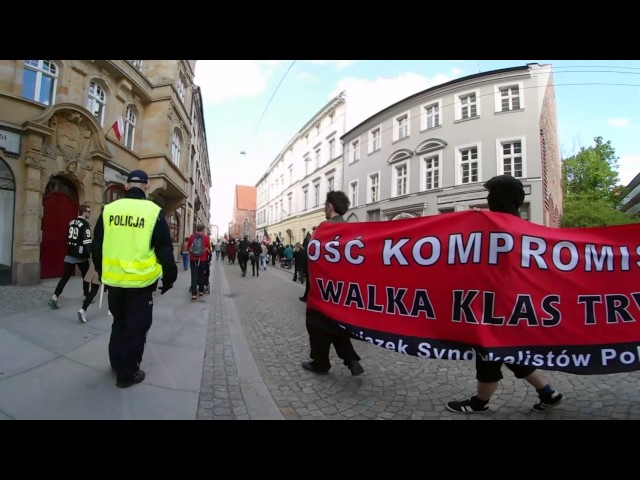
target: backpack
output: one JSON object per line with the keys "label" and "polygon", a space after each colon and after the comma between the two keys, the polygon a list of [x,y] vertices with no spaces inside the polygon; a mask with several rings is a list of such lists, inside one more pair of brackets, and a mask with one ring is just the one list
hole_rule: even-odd
{"label": "backpack", "polygon": [[189,251],[192,256],[197,257],[201,257],[204,251],[204,244],[203,240],[204,236],[199,234],[194,238],[194,240]]}

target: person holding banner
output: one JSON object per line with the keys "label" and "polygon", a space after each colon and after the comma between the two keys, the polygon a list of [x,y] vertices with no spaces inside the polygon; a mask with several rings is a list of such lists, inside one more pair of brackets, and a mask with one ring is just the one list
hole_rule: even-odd
{"label": "person holding banner", "polygon": [[[353,347],[350,336],[342,330],[334,323],[306,315],[306,326],[309,336],[311,361],[303,362],[301,368],[319,374],[327,374],[331,367],[329,358],[330,348],[332,344],[338,356],[350,370],[353,376],[361,375],[365,371],[360,363],[360,358]],[[327,222],[345,222],[343,216],[347,211],[351,203],[343,191],[331,191],[327,193],[324,209]]]}
{"label": "person holding banner", "polygon": [[[477,394],[466,400],[460,401],[451,401],[446,404],[446,408],[452,412],[467,414],[485,413],[489,410],[488,403],[498,387],[498,382],[503,378],[501,370],[503,362],[493,362],[481,360],[478,355],[476,359]],[[519,208],[523,203],[525,195],[523,184],[517,179],[509,175],[499,175],[488,180],[484,186],[488,191],[487,201],[490,211],[511,214],[519,217]],[[539,397],[539,402],[533,405],[532,411],[541,412],[558,405],[563,399],[563,395],[552,388],[541,372],[533,367],[524,365],[515,365],[504,363],[506,367],[513,372],[516,378],[524,379],[534,387]]]}

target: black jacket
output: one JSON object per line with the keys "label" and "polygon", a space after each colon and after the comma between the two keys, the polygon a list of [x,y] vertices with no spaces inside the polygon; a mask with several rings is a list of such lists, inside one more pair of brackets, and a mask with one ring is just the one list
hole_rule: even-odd
{"label": "black jacket", "polygon": [[91,231],[89,222],[81,215],[69,222],[66,244],[67,244],[66,254],[76,258],[87,259],[90,257],[92,241],[91,236]]}
{"label": "black jacket", "polygon": [[[151,246],[154,250],[157,258],[162,267],[163,273],[162,279],[164,287],[173,284],[177,278],[177,268],[173,254],[173,243],[163,209],[161,210],[153,231],[151,241]],[[92,256],[94,264],[98,273],[102,276],[102,249],[104,237],[104,227],[102,214],[101,214],[95,227],[92,252]],[[126,198],[146,199],[145,193],[140,189],[133,187],[127,191]]]}

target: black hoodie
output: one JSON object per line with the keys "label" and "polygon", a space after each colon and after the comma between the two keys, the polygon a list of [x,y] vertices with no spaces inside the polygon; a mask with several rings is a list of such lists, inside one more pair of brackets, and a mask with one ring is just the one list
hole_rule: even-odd
{"label": "black hoodie", "polygon": [[519,208],[524,201],[525,193],[521,181],[509,175],[500,175],[492,178],[483,185],[489,192],[487,198],[489,209],[494,212],[499,212],[511,214],[520,217]]}

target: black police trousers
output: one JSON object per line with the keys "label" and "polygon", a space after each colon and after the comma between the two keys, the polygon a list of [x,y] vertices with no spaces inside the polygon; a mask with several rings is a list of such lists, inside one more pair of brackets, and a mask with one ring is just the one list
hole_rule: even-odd
{"label": "black police trousers", "polygon": [[108,348],[111,365],[116,369],[118,379],[125,381],[129,379],[139,370],[146,342],[147,335],[152,323],[153,298],[152,293],[156,290],[157,281],[148,286],[141,288],[126,288],[109,286],[108,303],[113,319],[112,329]]}
{"label": "black police trousers", "polygon": [[306,319],[306,327],[309,335],[310,347],[310,357],[318,369],[327,370],[331,368],[329,356],[332,343],[337,355],[343,361],[344,365],[348,366],[352,360],[359,360],[361,359],[356,352],[351,341],[351,337],[333,322],[319,318],[314,315],[307,314]]}

